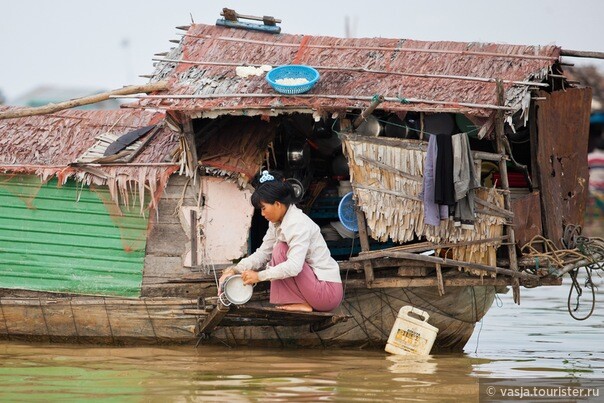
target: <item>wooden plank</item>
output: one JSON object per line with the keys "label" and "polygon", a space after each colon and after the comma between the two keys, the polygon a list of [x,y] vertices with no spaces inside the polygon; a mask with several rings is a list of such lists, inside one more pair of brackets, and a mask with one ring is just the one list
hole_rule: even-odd
{"label": "wooden plank", "polygon": [[156,281],[150,281],[149,283],[143,284],[141,291],[141,297],[169,297],[192,298],[196,298],[204,294],[216,294],[217,290],[213,282],[211,283],[201,283],[197,282],[185,283],[167,283],[162,279],[153,279]]}
{"label": "wooden plank", "polygon": [[197,213],[195,209],[190,209],[190,241],[191,261],[190,266],[197,266],[198,263],[197,258],[198,231],[197,230]]}
{"label": "wooden plank", "polygon": [[158,224],[154,225],[147,239],[146,251],[147,255],[158,256],[164,256],[177,257],[180,259],[185,252],[187,244],[189,240],[179,222],[174,224]]}
{"label": "wooden plank", "polygon": [[404,277],[422,277],[427,275],[430,269],[426,267],[412,267],[402,266],[398,268],[397,272],[399,276]]}
{"label": "wooden plank", "polygon": [[89,341],[111,343],[121,340],[153,341],[170,340],[174,342],[185,339],[192,340],[192,329],[195,323],[178,312],[184,308],[193,306],[195,300],[153,299],[133,299],[78,296],[74,298],[70,297],[41,298],[1,298],[2,310],[2,323],[6,323],[8,327],[0,326],[0,336],[47,337],[46,341]]}
{"label": "wooden plank", "polygon": [[187,116],[183,115],[182,116],[183,131],[182,135],[184,139],[187,146],[186,154],[187,158],[187,163],[192,176],[196,171],[198,164],[197,148],[196,146],[194,129],[193,128],[192,119]]}
{"label": "wooden plank", "polygon": [[511,201],[511,206],[514,213],[514,218],[513,222],[517,244],[521,247],[531,240],[534,236],[542,234],[541,215],[540,193],[537,190],[529,194]]}
{"label": "wooden plank", "polygon": [[[422,287],[438,287],[438,281],[436,277],[431,277],[427,278],[375,278],[373,288],[399,288]],[[478,277],[474,278],[470,277],[464,278],[461,277],[457,278],[443,278],[444,287],[490,286],[508,286],[513,285],[513,278],[507,277],[499,277],[495,278],[489,277],[482,278]],[[549,278],[545,278],[538,281],[530,281],[520,280],[521,284],[545,286],[558,286],[562,284],[561,279]],[[346,289],[360,289],[365,288],[364,280],[356,279],[350,279],[345,282]]]}
{"label": "wooden plank", "polygon": [[[421,262],[411,261],[403,259],[391,258],[378,258],[376,259],[372,259],[372,265],[373,269],[390,268],[396,268],[401,266],[410,267],[417,267],[422,268],[431,266]],[[343,262],[338,262],[341,272],[352,270],[359,271],[363,270],[362,262],[358,261],[347,261]]]}
{"label": "wooden plank", "polygon": [[[475,197],[474,199],[476,204],[478,204],[486,208],[498,213],[502,216],[509,219],[513,219],[515,217],[514,216],[513,212],[509,211],[485,200]],[[490,212],[485,213],[490,215]],[[504,196],[505,198],[505,193]]]}
{"label": "wooden plank", "polygon": [[533,184],[533,189],[537,190],[541,188],[541,179],[539,175],[537,153],[538,146],[537,111],[537,105],[535,101],[531,101],[529,112],[529,130],[530,160],[532,161],[531,166],[531,177]]}
{"label": "wooden plank", "polygon": [[437,263],[436,265],[437,282],[440,297],[441,295],[442,297],[445,293],[442,271],[441,265]]}
{"label": "wooden plank", "polygon": [[[369,241],[365,216],[363,212],[358,208],[356,212],[358,221],[359,233],[359,237],[362,251],[370,251]],[[366,285],[370,288],[374,278],[374,274],[372,264],[370,261],[366,261],[362,262],[365,275]]]}
{"label": "wooden plank", "polygon": [[[180,225],[180,220],[178,216],[178,213],[180,202],[174,199],[166,199],[162,197],[160,200],[157,211],[157,216],[149,218],[153,229],[156,226],[167,224],[176,224]],[[189,201],[185,199],[184,205],[194,205],[193,201]],[[182,230],[184,234],[184,230],[180,229]],[[190,202],[191,204],[186,203]]]}
{"label": "wooden plank", "polygon": [[421,252],[433,249],[441,249],[467,246],[485,243],[502,242],[508,238],[504,236],[502,237],[498,237],[488,238],[481,240],[468,241],[455,243],[435,244],[428,242],[424,242],[416,244],[405,245],[388,248],[376,251],[362,252],[356,257],[351,258],[350,261],[354,262],[369,259],[376,259],[391,256],[391,252],[396,252],[400,251],[405,252]]}
{"label": "wooden plank", "polygon": [[560,241],[566,224],[574,224],[583,225],[588,191],[588,167],[586,163],[587,157],[591,103],[591,88],[568,88],[563,91],[552,92],[538,91],[538,97],[545,97],[546,101],[540,101],[537,110],[538,141],[537,146],[537,163],[540,180],[541,199],[544,235],[551,240],[560,248],[564,247]]}
{"label": "wooden plank", "polygon": [[230,306],[224,305],[219,299],[216,306],[205,318],[200,324],[196,332],[198,336],[199,334],[209,333],[215,329],[230,310]]}
{"label": "wooden plank", "polygon": [[403,258],[407,259],[440,264],[444,266],[465,267],[482,270],[492,273],[501,274],[520,278],[537,280],[539,277],[525,272],[521,272],[483,264],[460,261],[452,259],[436,257],[437,256],[428,256],[415,254],[407,252],[392,252],[393,257]]}

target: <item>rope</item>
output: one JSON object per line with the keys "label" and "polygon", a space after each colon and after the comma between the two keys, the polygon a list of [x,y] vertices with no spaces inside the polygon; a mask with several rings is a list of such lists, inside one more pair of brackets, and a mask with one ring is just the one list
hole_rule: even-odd
{"label": "rope", "polygon": [[39,305],[44,322],[48,338],[49,342],[53,342],[52,341],[49,328],[48,325],[43,308],[41,303],[41,299],[39,297],[38,299]]}
{"label": "rope", "polygon": [[73,297],[71,297],[69,301],[70,309],[71,310],[72,320],[74,325],[74,329],[76,334],[76,339],[79,344],[80,342],[80,338],[79,333],[75,319],[75,315],[73,310],[72,301]]}
{"label": "rope", "polygon": [[[410,131],[416,132],[419,134],[423,133],[427,135],[434,135],[437,133],[431,133],[424,130],[414,128],[403,124],[403,125],[377,118],[379,122],[385,125],[389,125],[406,129]],[[331,130],[338,135],[345,134],[340,132],[335,129],[335,124],[340,119],[334,119],[334,123],[333,121]],[[469,135],[475,133],[479,132],[480,128],[477,127],[473,129],[466,132],[465,133]],[[360,116],[361,114],[348,113],[348,115],[355,116]],[[399,98],[403,104],[409,102],[403,102],[404,98]]]}
{"label": "rope", "polygon": [[[581,226],[570,224],[565,226],[560,242],[566,249],[558,249],[552,241],[542,236],[536,236],[521,248],[524,255],[535,258],[535,270],[539,270],[541,259],[548,262],[548,275],[558,272],[560,276],[568,272],[572,282],[567,301],[567,309],[572,318],[579,321],[588,319],[593,313],[595,309],[595,286],[592,280],[592,270],[604,270],[604,262],[600,261],[604,258],[604,239],[595,237],[591,238],[581,236]],[[576,314],[580,306],[584,287],[591,290],[591,298],[589,311],[586,316],[580,317]],[[585,268],[586,278],[583,286],[579,285],[578,275],[581,268]],[[571,301],[576,293],[574,307],[572,307]],[[543,248],[543,252],[538,250],[539,245]],[[573,264],[582,265],[572,268]]]}
{"label": "rope", "polygon": [[151,319],[148,307],[146,303],[146,300],[143,299],[143,301],[147,314],[153,333],[156,343],[159,343],[159,340],[156,333],[153,323],[152,319]]}
{"label": "rope", "polygon": [[7,339],[10,340],[10,334],[7,321],[6,316],[4,312],[2,301],[2,299],[0,296],[0,310],[2,313],[3,318],[5,326]]}
{"label": "rope", "polygon": [[106,313],[107,319],[112,341],[112,344],[115,344],[115,339],[114,334],[112,330],[112,326],[111,325],[108,311],[105,298],[103,298],[103,303]]}

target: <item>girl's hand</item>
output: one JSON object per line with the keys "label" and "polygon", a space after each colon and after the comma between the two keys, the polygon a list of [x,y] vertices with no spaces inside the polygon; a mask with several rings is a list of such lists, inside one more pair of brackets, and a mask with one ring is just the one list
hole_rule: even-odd
{"label": "girl's hand", "polygon": [[259,282],[258,274],[256,271],[250,270],[244,270],[242,274],[242,279],[245,285],[253,285]]}
{"label": "girl's hand", "polygon": [[236,272],[234,268],[232,267],[228,267],[228,268],[224,270],[219,280],[219,285],[221,285],[226,278],[232,275],[236,274]]}

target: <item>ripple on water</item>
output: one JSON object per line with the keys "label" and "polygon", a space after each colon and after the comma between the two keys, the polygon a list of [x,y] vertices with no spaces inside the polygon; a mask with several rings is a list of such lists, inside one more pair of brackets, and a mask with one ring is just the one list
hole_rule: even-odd
{"label": "ripple on water", "polygon": [[[248,401],[261,400],[284,401],[371,401],[375,400],[412,401],[443,401],[445,396],[452,401],[477,400],[478,377],[503,378],[571,377],[604,378],[604,354],[601,347],[604,306],[597,306],[593,317],[583,322],[574,321],[566,311],[567,286],[522,290],[522,305],[514,305],[509,294],[501,296],[502,307],[493,306],[467,345],[465,354],[451,354],[422,357],[392,356],[376,350],[302,350],[233,348],[205,346],[196,349],[191,346],[124,348],[29,344],[0,341],[0,401],[28,400],[157,400]],[[599,290],[598,299],[604,300]]]}

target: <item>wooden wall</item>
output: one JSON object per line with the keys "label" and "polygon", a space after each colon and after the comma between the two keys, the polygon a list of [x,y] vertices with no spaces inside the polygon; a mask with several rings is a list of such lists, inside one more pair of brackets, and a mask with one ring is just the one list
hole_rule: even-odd
{"label": "wooden wall", "polygon": [[188,177],[173,175],[170,179],[159,202],[157,213],[150,217],[144,269],[142,296],[180,296],[195,297],[197,292],[195,285],[174,283],[183,278],[190,277],[193,273],[191,269],[184,267],[184,256],[190,249],[190,239],[179,218],[180,205],[197,205],[196,198],[199,190]]}

